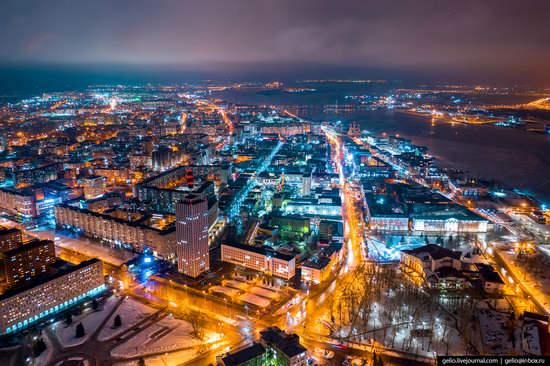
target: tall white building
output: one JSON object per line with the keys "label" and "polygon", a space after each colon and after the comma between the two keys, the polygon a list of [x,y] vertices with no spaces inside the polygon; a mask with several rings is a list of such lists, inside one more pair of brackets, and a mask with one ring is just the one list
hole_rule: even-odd
{"label": "tall white building", "polygon": [[208,222],[208,205],[207,200],[194,195],[189,195],[176,204],[176,225],[177,253],[178,271],[190,277],[197,277],[209,269]]}

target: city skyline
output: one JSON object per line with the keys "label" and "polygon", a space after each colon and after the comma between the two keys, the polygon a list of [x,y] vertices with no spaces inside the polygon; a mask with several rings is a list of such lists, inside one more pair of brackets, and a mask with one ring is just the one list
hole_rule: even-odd
{"label": "city skyline", "polygon": [[0,366],[423,366],[541,364],[550,363],[550,35],[550,1],[342,0],[123,0],[71,1],[5,0],[0,2],[0,139]]}

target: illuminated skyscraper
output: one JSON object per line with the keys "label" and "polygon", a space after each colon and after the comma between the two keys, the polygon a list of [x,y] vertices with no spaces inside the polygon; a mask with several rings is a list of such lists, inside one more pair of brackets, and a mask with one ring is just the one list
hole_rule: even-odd
{"label": "illuminated skyscraper", "polygon": [[189,195],[176,204],[176,227],[178,271],[190,277],[196,277],[209,269],[208,223],[208,201],[195,195]]}

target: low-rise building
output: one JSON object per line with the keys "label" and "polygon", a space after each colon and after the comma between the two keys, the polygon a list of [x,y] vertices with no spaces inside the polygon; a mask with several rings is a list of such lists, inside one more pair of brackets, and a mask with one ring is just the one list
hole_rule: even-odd
{"label": "low-rise building", "polygon": [[221,257],[222,261],[228,262],[271,275],[283,278],[287,280],[295,276],[295,257],[277,252],[270,248],[250,246],[238,243],[223,243],[221,247]]}
{"label": "low-rise building", "polygon": [[294,334],[288,334],[275,326],[266,329],[260,332],[260,341],[252,343],[217,357],[216,361],[219,366],[261,366],[274,364],[288,366],[305,366],[308,361],[308,354],[307,349],[300,344],[298,335]]}
{"label": "low-rise building", "polygon": [[308,358],[307,349],[300,344],[298,335],[294,334],[288,334],[277,327],[273,326],[260,332],[260,342],[269,352],[273,354],[273,358],[277,360],[279,365],[292,366],[305,366],[308,362]]}
{"label": "low-rise building", "polygon": [[312,258],[308,260],[302,265],[301,270],[301,280],[305,282],[311,282],[317,284],[324,282],[329,277],[332,272],[332,268],[330,259],[326,257],[319,257],[317,258]]}
{"label": "low-rise building", "polygon": [[81,184],[83,188],[83,192],[86,199],[91,199],[103,195],[106,191],[106,178],[99,176],[90,176],[80,180],[80,184]]}
{"label": "low-rise building", "polygon": [[483,233],[488,231],[488,227],[489,221],[484,218],[465,209],[441,212],[423,213],[414,215],[412,219],[412,224],[413,230],[418,231],[445,232],[466,232]]}
{"label": "low-rise building", "polygon": [[461,258],[461,253],[456,251],[450,250],[434,244],[430,244],[421,247],[409,250],[405,250],[401,252],[401,265],[419,275],[429,287],[440,287],[451,288],[462,287],[465,281],[465,279],[460,272],[462,267]]}
{"label": "low-rise building", "polygon": [[278,229],[280,233],[292,231],[292,232],[304,234],[309,234],[310,230],[310,218],[294,215],[276,215],[271,218],[271,225]]}
{"label": "low-rise building", "polygon": [[343,241],[343,224],[341,220],[320,220],[318,225],[319,239],[327,242],[338,241]]}
{"label": "low-rise building", "polygon": [[487,232],[489,228],[489,221],[485,218],[452,201],[445,197],[413,182],[406,181],[387,180],[383,183],[369,182],[364,185],[367,219],[371,228],[386,231],[405,231],[409,230],[431,232]]}
{"label": "low-rise building", "polygon": [[298,198],[289,200],[285,208],[285,212],[292,214],[302,215],[304,214],[324,216],[341,216],[341,201],[339,197],[335,198],[328,198],[330,199],[316,198]]}
{"label": "low-rise building", "polygon": [[489,191],[488,187],[481,184],[472,179],[451,179],[448,183],[449,188],[452,194],[457,198],[468,200],[471,199],[476,199],[487,196]]}
{"label": "low-rise building", "polygon": [[317,284],[322,283],[330,277],[341,262],[341,252],[342,246],[340,243],[334,242],[329,246],[322,249],[317,257],[311,258],[304,263],[301,268],[301,280],[305,282],[311,282]]}
{"label": "low-rise building", "polygon": [[266,350],[260,343],[253,342],[253,343],[239,348],[224,355],[216,358],[219,366],[261,366],[265,365],[266,359]]}
{"label": "low-rise building", "polygon": [[405,231],[409,230],[409,218],[408,216],[396,214],[397,215],[372,215],[369,220],[371,229],[374,229],[392,231]]}
{"label": "low-rise building", "polygon": [[475,266],[479,272],[479,277],[483,290],[488,293],[499,293],[504,290],[505,284],[503,280],[495,269],[491,265],[479,263],[476,263]]}

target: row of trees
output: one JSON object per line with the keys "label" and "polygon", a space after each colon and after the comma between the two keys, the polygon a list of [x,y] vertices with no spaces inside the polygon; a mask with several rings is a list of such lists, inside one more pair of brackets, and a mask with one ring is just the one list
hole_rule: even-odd
{"label": "row of trees", "polygon": [[[438,296],[425,290],[408,280],[396,265],[384,265],[366,264],[355,271],[353,280],[344,289],[327,299],[328,314],[332,328],[331,337],[345,341],[364,341],[369,340],[380,343],[385,346],[417,354],[419,350],[432,351],[437,343],[437,349],[448,353],[451,343],[453,324],[448,321],[445,315],[436,321],[436,315],[440,310],[438,302]],[[473,314],[465,305],[460,314]],[[460,323],[465,325],[469,322],[465,319]],[[395,342],[397,338],[401,339],[400,343]]]}

